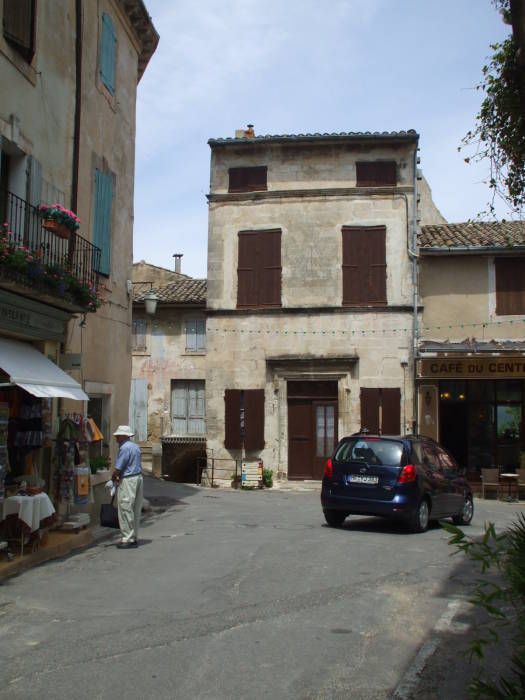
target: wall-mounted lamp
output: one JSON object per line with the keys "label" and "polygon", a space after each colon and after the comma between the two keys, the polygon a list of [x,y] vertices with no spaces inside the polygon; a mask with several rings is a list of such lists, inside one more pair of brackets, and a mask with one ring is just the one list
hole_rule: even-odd
{"label": "wall-mounted lamp", "polygon": [[157,306],[158,298],[154,291],[150,290],[144,297],[145,308],[147,315],[154,315],[156,311]]}

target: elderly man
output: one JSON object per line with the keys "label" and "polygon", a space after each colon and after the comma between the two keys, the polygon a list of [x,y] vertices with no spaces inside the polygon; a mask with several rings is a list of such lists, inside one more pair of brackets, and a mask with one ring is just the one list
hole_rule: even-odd
{"label": "elderly man", "polygon": [[141,461],[141,452],[139,446],[130,439],[134,434],[129,425],[121,425],[114,433],[119,447],[112,479],[118,483],[117,497],[118,501],[118,512],[121,535],[121,542],[117,543],[117,548],[122,549],[136,548],[140,521],[143,493],[143,481]]}

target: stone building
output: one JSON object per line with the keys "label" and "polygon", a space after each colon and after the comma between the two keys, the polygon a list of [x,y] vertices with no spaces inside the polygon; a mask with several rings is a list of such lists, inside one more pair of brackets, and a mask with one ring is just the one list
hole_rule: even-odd
{"label": "stone building", "polygon": [[320,479],[326,459],[339,437],[364,427],[388,433],[412,430],[415,424],[414,391],[414,350],[418,311],[415,253],[417,223],[444,223],[417,168],[418,133],[414,132],[255,136],[251,127],[232,138],[211,139],[211,181],[209,199],[206,395],[208,469],[218,481],[227,481],[240,464],[262,461],[279,479]]}
{"label": "stone building", "polygon": [[[131,369],[131,271],[132,265],[135,128],[135,109],[138,84],[159,39],[142,0],[101,0],[97,3],[62,0],[53,2],[3,2],[0,6],[2,29],[0,37],[0,214],[16,243],[26,250],[26,259],[14,270],[15,259],[0,260],[1,335],[30,346],[57,363],[61,356],[68,375],[80,388],[79,401],[70,401],[75,397],[55,392],[53,427],[56,431],[56,414],[93,415],[106,438],[94,448],[106,454],[115,451],[111,434],[119,423],[127,423]],[[39,206],[57,204],[79,216],[81,227],[66,236],[48,230],[39,213]],[[94,311],[102,296],[106,303]]]}
{"label": "stone building", "polygon": [[[141,444],[145,458],[152,452],[154,472],[171,475],[177,481],[199,482],[201,469],[206,455],[205,383],[206,341],[206,280],[191,278],[178,272],[173,272],[142,262],[134,265],[134,290],[132,347],[133,357],[132,387],[130,399],[130,423],[135,427],[136,439]],[[146,304],[151,290],[157,299],[153,309],[149,309]],[[162,466],[156,462],[162,445]]]}
{"label": "stone building", "polygon": [[427,225],[422,227],[419,239],[420,269],[420,293],[424,308],[419,336],[417,379],[420,431],[437,439],[450,449],[460,464],[467,466],[470,480],[477,481],[482,467],[498,466],[507,472],[524,465],[525,441],[523,426],[525,387],[525,224],[520,222]]}

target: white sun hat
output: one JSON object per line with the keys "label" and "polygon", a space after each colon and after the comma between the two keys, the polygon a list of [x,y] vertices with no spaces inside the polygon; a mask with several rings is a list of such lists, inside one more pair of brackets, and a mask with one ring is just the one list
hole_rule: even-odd
{"label": "white sun hat", "polygon": [[129,425],[120,425],[117,429],[113,434],[115,436],[128,436],[130,437],[134,435],[134,432]]}

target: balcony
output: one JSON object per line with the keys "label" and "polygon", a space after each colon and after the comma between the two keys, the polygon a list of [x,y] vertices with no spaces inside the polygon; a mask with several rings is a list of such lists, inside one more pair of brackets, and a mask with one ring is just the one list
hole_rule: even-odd
{"label": "balcony", "polygon": [[44,228],[42,219],[36,207],[10,192],[4,192],[4,221],[0,221],[0,287],[75,313],[95,311],[102,302],[97,273],[100,263],[101,250],[75,232],[67,240]]}

